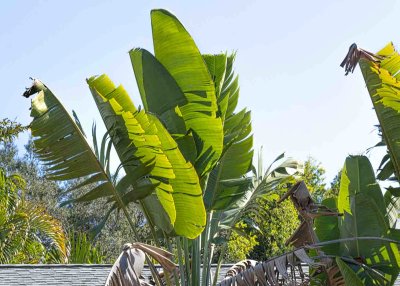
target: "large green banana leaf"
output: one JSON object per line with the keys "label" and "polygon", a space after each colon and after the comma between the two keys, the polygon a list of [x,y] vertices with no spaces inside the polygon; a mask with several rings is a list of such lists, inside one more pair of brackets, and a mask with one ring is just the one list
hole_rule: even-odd
{"label": "large green banana leaf", "polygon": [[[342,172],[338,203],[338,209],[339,213],[343,213],[343,218],[339,218],[339,227],[341,238],[370,236],[371,237],[380,237],[389,235],[389,221],[386,215],[386,206],[381,189],[376,181],[374,172],[368,158],[364,156],[349,156],[346,160]],[[356,241],[343,243],[341,247],[342,254],[354,257],[367,257],[377,259],[376,263],[380,260],[375,256],[381,251],[380,256],[389,260],[391,249],[379,249],[382,245],[375,242],[364,242]],[[400,261],[397,253],[396,260],[392,261],[397,266]],[[397,248],[393,253],[399,252]]]}
{"label": "large green banana leaf", "polygon": [[[196,144],[192,133],[187,130],[188,128],[185,119],[187,114],[184,115],[180,107],[188,104],[186,97],[177,84],[175,80],[164,67],[151,53],[144,49],[134,49],[129,52],[137,83],[143,104],[146,111],[157,115],[177,142],[181,151],[187,159],[194,164],[197,156]],[[190,103],[201,109],[201,103]]]}
{"label": "large green banana leaf", "polygon": [[395,49],[392,43],[390,43],[376,54],[381,58],[378,62],[368,58],[362,58],[359,63],[365,81],[376,113],[378,118],[382,134],[383,140],[387,146],[391,160],[387,164],[386,169],[392,169],[399,180],[400,176],[400,130],[397,125],[400,121],[400,76],[398,72],[400,69],[400,55]]}
{"label": "large green banana leaf", "polygon": [[[360,197],[364,195],[372,199],[376,206],[382,217],[384,217],[386,213],[386,208],[381,189],[375,178],[375,175],[372,167],[367,157],[363,156],[350,156],[346,158],[342,173],[340,185],[340,190],[338,198],[338,211],[341,213],[346,213],[352,214],[355,202],[354,201],[356,197]],[[388,225],[388,220],[385,218],[385,224]]]}
{"label": "large green banana leaf", "polygon": [[[333,217],[329,218],[325,217],[316,218],[315,225],[318,238],[324,241],[343,239],[339,245],[331,245],[322,249],[330,255],[345,256],[361,259],[365,264],[373,267],[384,275],[385,279],[392,281],[396,279],[399,272],[400,260],[399,251],[396,245],[376,240],[361,240],[356,238],[367,237],[391,237],[389,223],[384,198],[378,183],[376,181],[374,172],[368,158],[364,156],[349,156],[346,160],[342,171],[340,189],[337,204],[338,212],[344,215],[341,217]],[[358,275],[365,285],[381,285],[374,282],[377,277],[373,276],[367,271],[363,271],[359,268],[353,269]],[[335,209],[335,200],[323,201],[331,209]],[[355,238],[355,240],[345,240],[349,238]]]}
{"label": "large green banana leaf", "polygon": [[[106,75],[101,76],[90,78],[88,83],[105,124],[109,132],[121,161],[128,176],[134,176],[137,168],[147,162],[155,162],[154,168],[149,172],[149,177],[145,179],[155,186],[155,194],[145,198],[142,202],[146,212],[157,226],[168,232],[174,230],[176,234],[192,238],[198,236],[204,228],[205,220],[205,211],[202,202],[202,194],[197,174],[191,163],[187,162],[174,140],[156,117],[143,111],[137,111],[130,98],[122,86],[116,87]],[[156,205],[157,201],[161,204],[162,208]]]}
{"label": "large green banana leaf", "polygon": [[389,222],[390,229],[391,228],[395,229],[397,225],[398,215],[398,211],[400,208],[400,199],[398,193],[397,194],[398,189],[392,188],[388,188],[384,195],[384,198],[386,206],[386,216]]}
{"label": "large green banana leaf", "polygon": [[[188,103],[178,107],[185,121],[187,131],[193,132],[196,137],[197,155],[195,166],[200,176],[207,174],[216,163],[222,153],[223,145],[223,140],[222,123],[221,119],[217,114],[218,108],[214,83],[211,77],[206,64],[203,59],[195,43],[190,35],[184,27],[175,16],[165,10],[152,10],[151,15],[154,50],[156,59],[161,63],[176,82],[180,89],[183,93]],[[156,97],[168,95],[165,93]]]}
{"label": "large green banana leaf", "polygon": [[[335,240],[340,238],[339,223],[337,216],[319,216],[314,221],[315,229],[317,236],[320,241],[326,241]],[[340,253],[340,244],[330,244],[323,247],[322,250],[328,254],[339,255]],[[322,204],[332,210],[337,210],[337,198],[329,198],[322,201]]]}
{"label": "large green banana leaf", "polygon": [[227,55],[225,54],[220,54],[212,55],[204,54],[206,55],[202,55],[212,79],[214,83],[214,85],[217,101],[218,106],[219,104],[219,99],[221,92],[223,83],[224,83],[227,67]]}

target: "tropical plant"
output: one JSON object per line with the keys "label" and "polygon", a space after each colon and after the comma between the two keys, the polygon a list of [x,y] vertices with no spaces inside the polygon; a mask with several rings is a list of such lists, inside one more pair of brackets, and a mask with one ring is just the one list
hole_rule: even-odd
{"label": "tropical plant", "polygon": [[[71,197],[78,197],[87,191],[88,186],[82,188],[74,193],[63,195],[64,191],[74,187],[80,183],[79,181],[74,181],[67,184],[60,184],[54,181],[47,180],[44,176],[43,168],[33,152],[33,144],[30,139],[26,145],[24,150],[18,150],[16,143],[16,138],[5,142],[0,143],[0,168],[2,168],[9,174],[17,173],[25,180],[26,184],[24,195],[25,199],[33,204],[43,206],[46,210],[48,214],[60,221],[64,229],[67,234],[72,232],[87,233],[90,229],[98,224],[103,218],[107,211],[103,206],[104,201],[99,200],[90,204],[73,203],[66,207],[60,208],[58,205]],[[104,263],[113,263],[118,256],[122,245],[127,241],[130,241],[133,235],[128,222],[122,213],[116,212],[112,213],[99,234],[91,241],[97,248],[101,249]],[[136,208],[129,208],[130,216],[135,217],[135,225],[141,239],[145,240],[150,234],[149,229],[145,223],[141,211]],[[20,261],[27,261],[22,256]],[[37,257],[37,255],[32,254],[32,257]],[[42,248],[39,255],[42,255]]]}
{"label": "tropical plant", "polygon": [[382,141],[376,146],[387,146],[387,153],[384,157],[379,167],[380,171],[377,176],[379,180],[385,180],[394,175],[398,182],[400,177],[400,133],[397,126],[399,117],[400,106],[398,104],[398,99],[400,96],[400,88],[398,82],[398,72],[400,68],[399,60],[400,56],[394,47],[393,43],[390,43],[381,50],[375,54],[359,48],[354,44],[350,47],[349,51],[341,65],[346,71],[346,76],[349,72],[353,72],[357,64],[359,64],[379,122],[379,128]]}
{"label": "tropical plant", "polygon": [[[93,245],[93,241],[91,241],[86,233],[76,232],[77,233],[69,232],[68,235],[68,253],[67,262],[70,264],[100,264],[104,263],[104,256],[101,249]],[[50,264],[59,263],[65,263],[65,262],[59,252],[54,248],[46,253],[46,263],[52,263]]]}
{"label": "tropical plant", "polygon": [[[230,238],[233,232],[237,232],[240,236],[244,234],[234,226],[244,218],[249,227],[258,228],[256,221],[265,216],[264,206],[259,204],[260,199],[271,196],[272,197],[277,195],[278,188],[292,176],[302,171],[302,164],[292,159],[287,159],[282,162],[283,154],[277,157],[264,173],[261,154],[259,156],[257,169],[252,170],[254,173],[251,184],[248,188],[245,195],[236,202],[232,206],[228,206],[225,210],[215,211],[209,228],[210,255],[207,259],[211,259],[215,244],[222,244],[221,252],[218,261],[216,270],[213,278],[211,276],[210,268],[212,260],[204,261],[202,265],[207,265],[208,269],[206,274],[203,273],[203,283],[212,278],[212,284],[215,285],[219,274],[219,268],[222,263],[229,245],[226,243]],[[226,229],[225,235],[221,235],[220,229]]]}
{"label": "tropical plant", "polygon": [[396,223],[400,206],[400,192],[398,186],[400,179],[400,134],[398,126],[400,106],[398,104],[400,96],[399,73],[400,66],[399,61],[400,55],[394,47],[393,43],[389,43],[382,49],[378,53],[374,54],[359,48],[354,43],[350,48],[348,53],[342,64],[346,69],[346,74],[353,71],[358,63],[362,72],[375,111],[379,122],[379,129],[381,137],[381,141],[375,146],[386,146],[388,152],[382,159],[377,176],[378,180],[390,180],[396,184],[395,187],[389,187],[385,194],[385,201],[388,207],[391,226]]}
{"label": "tropical plant", "polygon": [[[368,159],[363,156],[350,156],[346,160],[341,177],[341,185],[338,200],[331,198],[324,201],[321,205],[314,202],[304,182],[297,183],[281,200],[290,198],[299,213],[302,223],[288,241],[295,249],[277,257],[273,257],[263,262],[244,261],[236,265],[228,272],[227,277],[218,285],[328,285],[333,286],[356,285],[393,285],[399,273],[400,259],[398,248],[399,241],[392,239],[394,229],[390,227],[387,209],[380,188],[375,179],[374,173]],[[308,271],[301,266],[300,262],[307,264]]]}
{"label": "tropical plant", "polygon": [[[393,285],[399,274],[400,260],[399,251],[397,245],[371,238],[379,238],[396,239],[394,225],[390,218],[392,213],[388,209],[388,205],[376,180],[374,172],[368,158],[364,156],[351,156],[346,159],[341,176],[340,189],[338,199],[332,198],[326,199],[323,204],[333,209],[337,209],[343,216],[337,218],[333,217],[322,217],[316,219],[315,223],[317,236],[322,241],[328,241],[337,240],[341,242],[321,248],[329,255],[350,257],[359,263],[349,263],[350,268],[356,273],[359,280],[365,285]],[[359,240],[368,236],[371,240]],[[347,242],[348,237],[353,239]]]}
{"label": "tropical plant", "polygon": [[24,198],[24,191],[25,183],[22,177],[15,174],[7,176],[4,170],[0,168],[0,263],[37,263],[43,261],[46,250],[46,244],[53,245],[59,254],[63,261],[66,261],[67,254],[66,239],[61,224],[54,218],[49,215],[43,207],[31,203]]}
{"label": "tropical plant", "polygon": [[9,142],[13,140],[14,138],[18,136],[18,134],[28,129],[27,128],[26,126],[23,126],[19,123],[6,118],[0,120],[0,142]]}
{"label": "tropical plant", "polygon": [[277,191],[274,192],[274,195],[270,195],[265,198],[260,198],[258,203],[262,206],[262,216],[252,216],[257,228],[252,229],[250,233],[256,236],[257,245],[250,251],[246,257],[250,257],[256,260],[263,261],[291,250],[291,247],[285,243],[299,225],[299,221],[297,212],[293,205],[290,201],[277,202],[283,194],[300,180],[304,181],[314,200],[320,202],[327,191],[325,187],[324,179],[325,169],[314,159],[310,157],[304,162],[304,167],[302,171],[298,176],[290,178],[278,186]]}
{"label": "tropical plant", "polygon": [[[213,249],[221,229],[230,231],[244,214],[258,211],[257,199],[272,191],[300,167],[295,160],[287,160],[254,176],[248,175],[251,169],[253,156],[250,113],[244,109],[236,113],[239,91],[238,80],[233,71],[234,54],[201,55],[192,38],[176,17],[164,10],[152,10],[151,15],[155,56],[143,49],[134,49],[129,52],[144,108],[137,109],[122,86],[116,87],[106,75],[91,77],[87,81],[107,131],[100,149],[94,141],[94,152],[90,147],[77,116],[73,119],[52,92],[40,80],[34,80],[33,85],[23,95],[27,97],[38,93],[32,101],[31,115],[33,120],[30,126],[34,140],[35,152],[46,165],[47,178],[58,181],[80,179],[84,181],[67,192],[76,192],[79,187],[90,186],[89,190],[79,197],[64,201],[63,204],[92,201],[102,199],[109,210],[97,229],[102,227],[110,214],[115,210],[121,210],[129,221],[136,240],[140,239],[129,211],[130,204],[135,203],[141,208],[152,231],[154,241],[158,246],[162,241],[171,248],[171,237],[175,237],[180,267],[180,284],[187,285],[211,284],[210,266]],[[114,175],[109,168],[111,143],[115,148],[121,163]],[[179,283],[177,275],[174,283]],[[204,266],[201,273],[201,261]]]}

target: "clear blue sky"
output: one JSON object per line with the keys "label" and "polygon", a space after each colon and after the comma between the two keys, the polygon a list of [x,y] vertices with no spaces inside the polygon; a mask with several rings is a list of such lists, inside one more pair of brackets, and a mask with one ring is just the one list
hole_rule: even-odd
{"label": "clear blue sky", "polygon": [[[339,65],[353,41],[369,51],[376,51],[390,41],[399,44],[400,3],[393,1],[182,1],[0,1],[0,65],[1,91],[0,118],[7,117],[28,124],[30,102],[21,96],[25,86],[30,86],[29,76],[39,78],[49,86],[70,110],[76,110],[88,133],[93,120],[101,122],[84,79],[95,74],[107,73],[116,83],[122,83],[131,94],[136,104],[140,102],[128,54],[132,47],[141,47],[152,50],[151,30],[149,13],[152,8],[165,8],[174,13],[190,32],[203,53],[216,53],[222,51],[237,51],[236,71],[240,76],[241,93],[240,106],[249,108],[252,112],[256,149],[263,145],[266,164],[284,150],[287,155],[304,160],[310,155],[320,161],[327,171],[328,183],[340,168],[348,154],[360,153],[377,142],[378,138],[373,126],[378,123],[358,68],[353,76],[346,77]],[[24,143],[27,137],[21,136],[20,145]],[[380,156],[374,155],[373,160],[377,160]]]}

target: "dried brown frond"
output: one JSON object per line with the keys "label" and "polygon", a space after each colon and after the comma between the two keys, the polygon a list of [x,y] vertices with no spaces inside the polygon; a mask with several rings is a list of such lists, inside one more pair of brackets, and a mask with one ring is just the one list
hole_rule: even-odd
{"label": "dried brown frond", "polygon": [[175,271],[176,266],[170,259],[172,258],[172,254],[160,248],[142,243],[135,243],[131,244],[124,244],[123,251],[114,264],[107,279],[105,286],[144,286],[151,285],[146,282],[141,275],[147,255],[148,255],[157,261],[166,271],[171,272]]}
{"label": "dried brown frond", "polygon": [[317,268],[324,265],[308,256],[307,252],[302,248],[273,258],[263,262],[256,262],[252,260],[244,260],[234,265],[227,273],[225,279],[218,284],[218,286],[251,285],[268,285],[272,286],[291,285],[295,286],[308,285],[310,279],[303,265],[306,264],[310,267],[315,267]]}
{"label": "dried brown frond", "polygon": [[375,63],[378,63],[384,58],[380,56],[367,51],[357,47],[357,46],[354,42],[349,48],[349,50],[346,56],[340,65],[342,67],[345,69],[345,75],[347,75],[351,72],[352,74],[354,70],[360,59],[362,59],[362,58]]}

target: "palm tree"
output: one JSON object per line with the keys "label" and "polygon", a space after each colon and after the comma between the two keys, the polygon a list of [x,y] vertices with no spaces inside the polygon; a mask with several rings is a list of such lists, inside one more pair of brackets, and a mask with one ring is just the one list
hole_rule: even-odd
{"label": "palm tree", "polygon": [[15,174],[7,176],[4,170],[0,168],[0,259],[0,263],[36,263],[43,262],[45,252],[47,243],[52,245],[57,251],[64,262],[66,261],[67,257],[66,239],[61,225],[59,221],[49,215],[43,207],[31,203],[24,198],[24,192],[25,182],[20,176]]}

